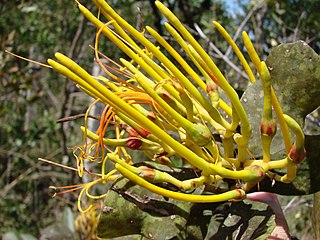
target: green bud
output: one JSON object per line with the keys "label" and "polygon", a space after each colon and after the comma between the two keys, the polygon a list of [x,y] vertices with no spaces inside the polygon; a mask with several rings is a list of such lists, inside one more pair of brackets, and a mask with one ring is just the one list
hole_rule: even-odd
{"label": "green bud", "polygon": [[212,134],[210,130],[205,126],[201,124],[192,124],[192,128],[186,129],[187,130],[187,134],[190,138],[191,142],[192,141],[199,146],[204,146],[208,144],[211,139]]}
{"label": "green bud", "polygon": [[258,165],[254,165],[247,167],[244,169],[250,172],[247,177],[243,178],[244,181],[249,182],[256,182],[256,183],[261,181],[265,176],[265,171],[263,167]]}

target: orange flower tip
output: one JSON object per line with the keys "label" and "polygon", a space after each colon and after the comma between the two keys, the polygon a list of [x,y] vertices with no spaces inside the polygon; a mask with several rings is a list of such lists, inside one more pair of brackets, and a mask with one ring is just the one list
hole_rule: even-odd
{"label": "orange flower tip", "polygon": [[212,92],[217,92],[218,90],[218,89],[217,85],[216,85],[211,82],[212,83],[207,84],[206,89],[206,91],[207,93]]}
{"label": "orange flower tip", "polygon": [[296,144],[293,144],[290,149],[288,156],[289,158],[293,163],[298,164],[302,162],[306,156],[306,151],[304,147],[305,146],[299,147],[297,147]]}
{"label": "orange flower tip", "polygon": [[217,78],[216,78],[212,72],[207,72],[207,73],[212,80],[217,84],[219,85],[219,82]]}
{"label": "orange flower tip", "polygon": [[143,142],[142,141],[140,138],[136,137],[130,137],[126,143],[126,146],[131,149],[136,150],[137,150],[141,147]]}
{"label": "orange flower tip", "polygon": [[260,131],[261,135],[272,137],[276,134],[277,130],[277,125],[274,119],[269,120],[263,119],[262,118],[260,125]]}

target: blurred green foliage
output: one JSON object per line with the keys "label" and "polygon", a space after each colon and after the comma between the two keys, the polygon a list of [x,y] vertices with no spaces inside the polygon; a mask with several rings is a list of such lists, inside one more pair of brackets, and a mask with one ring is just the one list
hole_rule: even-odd
{"label": "blurred green foliage", "polygon": [[[40,231],[60,217],[64,206],[76,198],[70,194],[63,195],[63,200],[51,198],[52,193],[47,187],[51,185],[65,185],[79,182],[75,173],[51,165],[40,163],[36,158],[41,157],[72,166],[76,164],[67,148],[75,144],[80,144],[82,139],[79,127],[82,123],[81,119],[61,124],[56,123],[57,119],[85,112],[87,105],[92,101],[83,94],[78,94],[79,90],[65,79],[49,70],[16,58],[2,51],[0,51],[0,141],[0,186],[1,190],[0,195],[0,233],[11,231],[29,233],[40,237]],[[231,33],[235,33],[240,25],[244,23],[242,30],[248,31],[262,56],[269,54],[269,49],[283,42],[290,42],[300,39],[306,41],[319,55],[320,45],[320,24],[318,14],[320,1],[306,0],[270,1],[238,0],[238,10],[229,12],[225,1],[205,0],[190,1],[178,0],[162,1],[169,6],[191,30],[201,43],[213,57],[233,85],[241,92],[247,85],[247,80],[222,57],[224,53],[229,61],[239,65],[232,52],[228,53],[228,46],[216,33],[211,21],[218,20]],[[7,49],[19,55],[45,63],[46,59],[53,56],[54,52],[59,51],[71,57],[90,72],[93,64],[93,53],[88,46],[93,44],[95,29],[82,17],[73,1],[59,0],[45,0],[41,1],[25,0],[3,0],[0,4],[0,42],[1,50]],[[119,0],[111,0],[110,3],[118,12],[139,29],[143,29],[144,25],[150,25],[163,34],[162,24],[163,20],[154,8],[153,1]],[[116,61],[121,54],[104,39],[101,50]],[[90,0],[83,0],[80,2],[90,8],[94,8]],[[207,39],[194,28],[196,22]],[[212,42],[221,51],[222,55],[212,48]],[[236,40],[242,49],[241,39]],[[71,204],[73,211],[77,209]]]}
{"label": "blurred green foliage", "polygon": [[[51,194],[48,188],[54,182],[63,184],[70,182],[74,175],[52,166],[45,166],[37,161],[38,157],[54,159],[60,162],[66,152],[64,148],[72,142],[62,144],[61,127],[56,122],[63,113],[63,104],[68,104],[66,93],[70,95],[78,91],[64,79],[45,68],[18,59],[0,51],[0,68],[1,88],[0,115],[1,119],[0,132],[0,158],[2,163],[0,167],[0,186],[2,190],[0,199],[1,214],[0,218],[1,226],[1,232],[14,229],[24,232],[28,232],[37,235],[42,227],[54,220],[55,212],[60,210],[56,200],[51,199]],[[6,49],[24,57],[43,62],[56,51],[60,50],[76,56],[82,53],[82,47],[92,42],[91,35],[95,29],[86,29],[80,25],[82,18],[73,2],[69,1],[7,1],[0,5],[0,34],[1,49]],[[68,140],[75,142],[80,136],[77,132],[77,122],[68,126]],[[71,109],[70,113],[84,111],[87,100],[83,97],[82,101],[77,103],[77,110]],[[81,62],[91,65],[90,60],[92,56],[86,54],[77,59]],[[78,29],[82,31],[76,39]],[[68,156],[64,157],[68,160]]]}

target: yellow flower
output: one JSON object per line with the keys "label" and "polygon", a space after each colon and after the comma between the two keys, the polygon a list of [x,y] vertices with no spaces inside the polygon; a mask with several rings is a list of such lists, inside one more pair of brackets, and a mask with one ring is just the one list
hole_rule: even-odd
{"label": "yellow flower", "polygon": [[[101,165],[101,174],[94,174],[95,180],[83,186],[79,198],[79,208],[81,209],[81,198],[84,194],[93,199],[105,197],[90,195],[89,189],[96,184],[117,179],[121,175],[149,190],[167,197],[193,202],[219,202],[233,199],[237,200],[245,198],[245,192],[261,181],[266,175],[281,182],[289,182],[294,180],[297,158],[304,155],[295,156],[293,151],[298,148],[300,153],[304,148],[303,144],[304,140],[302,131],[293,119],[283,114],[270,82],[270,75],[265,63],[258,56],[247,34],[243,33],[244,44],[255,67],[263,83],[264,93],[264,113],[262,117],[262,137],[263,159],[253,159],[247,146],[252,130],[246,113],[236,93],[214,62],[174,14],[159,1],[154,2],[159,10],[169,20],[164,26],[181,47],[190,61],[194,63],[194,69],[187,62],[166,40],[150,27],[145,29],[157,42],[150,41],[142,33],[135,29],[120,16],[103,0],[93,0],[108,22],[104,23],[79,3],[79,9],[97,28],[95,47],[96,60],[108,77],[94,78],[75,62],[60,53],[55,54],[57,61],[49,59],[48,63],[55,70],[72,80],[85,92],[97,100],[93,103],[100,102],[106,105],[100,119],[100,125],[96,133],[91,132],[86,125],[82,128],[85,139],[84,145],[74,149],[80,177],[85,171],[83,161],[95,161]],[[174,167],[174,159],[178,159],[187,166],[201,172],[197,178],[182,181],[165,172],[147,167],[136,167],[127,148],[143,152],[147,160],[160,162]],[[288,154],[285,159],[271,161],[270,148],[275,129],[271,111],[273,107],[277,116]],[[102,34],[126,54],[129,60],[120,59],[120,65],[100,52],[98,44]],[[232,46],[251,82],[256,82],[254,74],[242,53],[225,29],[218,22],[212,22],[228,43]],[[188,194],[183,191],[213,184],[217,190],[208,195],[198,195]],[[176,192],[154,185],[158,182],[168,182],[180,188],[183,192]],[[234,180],[227,191],[219,193],[219,186],[225,179]],[[274,175],[269,172],[272,168],[287,168],[287,174],[283,176]],[[231,107],[219,97],[218,88],[225,92],[230,101]],[[295,148],[291,148],[289,128],[296,134]],[[106,174],[106,166],[110,161],[115,163],[114,169]],[[112,128],[115,137],[106,136],[106,130]],[[213,136],[213,131],[221,135],[221,144]],[[107,58],[112,65],[105,65],[100,57]],[[177,65],[170,61],[169,56],[176,60]],[[230,116],[231,121],[224,117],[223,112]],[[165,55],[161,49],[166,50],[170,56]],[[240,134],[236,130],[240,124],[241,128]],[[86,143],[88,137],[92,142]],[[236,184],[240,180],[242,184]]]}

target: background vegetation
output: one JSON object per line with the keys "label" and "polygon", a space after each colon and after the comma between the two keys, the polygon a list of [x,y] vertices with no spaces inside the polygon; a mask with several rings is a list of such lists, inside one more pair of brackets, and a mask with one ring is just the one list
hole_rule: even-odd
{"label": "background vegetation", "polygon": [[[73,194],[68,194],[52,199],[49,186],[73,184],[80,181],[75,173],[37,161],[39,157],[72,166],[76,164],[69,147],[81,143],[82,137],[78,127],[83,123],[81,119],[69,122],[57,123],[57,119],[83,113],[91,100],[79,91],[72,83],[50,70],[18,59],[0,51],[0,175],[0,234],[11,231],[41,236],[41,230],[61,217],[64,206],[70,206],[76,216],[76,208],[73,203],[76,198]],[[292,0],[282,1],[270,0],[266,1],[242,0],[226,1],[220,0],[198,0],[194,1],[176,0],[163,0],[190,29],[215,60],[235,88],[241,93],[249,83],[244,77],[241,69],[231,50],[216,32],[211,22],[217,20],[226,27],[229,32],[233,34],[241,48],[241,30],[247,30],[264,60],[270,49],[280,43],[304,40],[319,54],[320,48],[320,24],[318,12],[320,0]],[[83,17],[78,10],[75,2],[63,0],[45,0],[41,1],[25,0],[5,0],[0,2],[0,42],[2,50],[6,49],[25,57],[43,62],[57,51],[63,52],[91,71],[93,67],[93,52],[88,46],[93,43],[95,30]],[[163,19],[154,7],[153,1],[112,0],[108,2],[132,24],[141,29],[146,25],[151,25],[162,34],[166,34],[162,26]],[[312,197],[295,197],[282,199],[285,211],[289,216],[292,233],[303,239],[312,239],[311,218]],[[109,42],[104,43],[105,52],[115,60],[121,55]],[[308,118],[312,123],[307,131],[316,131],[320,128],[316,112]],[[84,0],[80,2],[93,10],[93,4],[88,0]]]}

